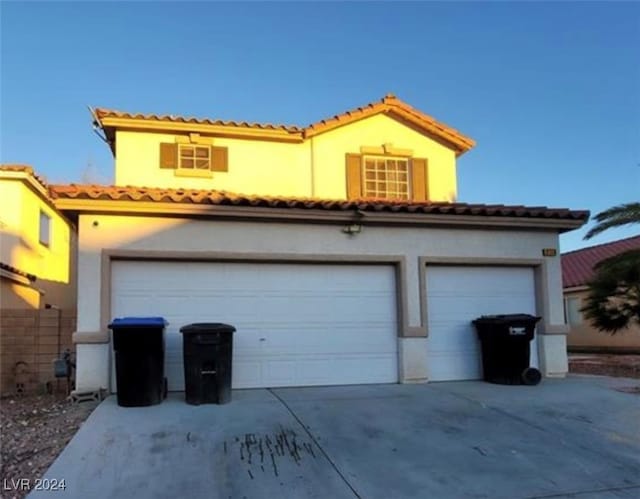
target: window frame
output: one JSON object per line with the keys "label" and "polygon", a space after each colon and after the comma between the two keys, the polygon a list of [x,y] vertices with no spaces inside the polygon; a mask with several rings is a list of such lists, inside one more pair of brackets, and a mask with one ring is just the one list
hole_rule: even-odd
{"label": "window frame", "polygon": [[[177,166],[176,170],[194,172],[207,172],[211,171],[212,163],[212,153],[210,145],[196,144],[192,143],[186,144],[178,143],[177,160]],[[204,158],[198,158],[197,153],[198,149],[206,151],[206,167],[197,166],[198,159],[202,160]],[[193,150],[193,156],[189,157],[183,157],[183,150]],[[184,166],[183,161],[192,161],[194,166]]]}
{"label": "window frame", "polygon": [[[412,157],[381,154],[362,154],[361,159],[361,173],[362,193],[363,197],[379,199],[405,201],[409,201],[413,198]],[[398,169],[398,163],[403,163],[407,166],[404,172]],[[389,171],[389,162],[395,162],[395,170],[392,172]],[[390,181],[394,183],[396,189],[392,191],[387,184]],[[368,187],[368,183],[373,182],[376,184],[372,192]],[[406,185],[406,192],[401,192],[398,188],[399,185]],[[373,171],[375,174],[375,179],[367,178],[367,174]],[[382,195],[378,185],[385,183],[385,189]],[[395,174],[396,179],[392,180],[385,178],[391,173]],[[373,170],[367,168],[367,162],[374,162]],[[378,165],[384,161],[384,172],[381,172]],[[397,176],[404,174],[406,180],[398,180]],[[386,177],[383,179],[379,178],[382,173]]]}
{"label": "window frame", "polygon": [[47,213],[41,209],[39,211],[39,221],[38,225],[39,239],[39,243],[43,246],[50,248],[51,247],[52,223],[52,217]]}

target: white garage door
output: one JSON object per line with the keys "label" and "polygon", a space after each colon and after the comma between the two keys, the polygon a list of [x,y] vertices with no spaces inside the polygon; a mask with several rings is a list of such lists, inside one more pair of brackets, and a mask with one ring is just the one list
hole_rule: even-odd
{"label": "white garage door", "polygon": [[[480,351],[480,344],[471,321],[482,315],[518,313],[536,314],[535,304],[534,273],[533,268],[523,267],[427,266],[426,275],[426,290],[428,314],[428,365],[429,379],[434,381],[474,379],[482,378]],[[536,342],[531,342],[532,366],[538,366]]]}
{"label": "white garage door", "polygon": [[397,335],[395,274],[392,266],[358,265],[211,263],[116,261],[112,267],[112,316],[164,316],[170,323],[167,332],[166,369],[170,390],[182,390],[184,385],[181,326],[195,322],[221,322],[235,325],[232,387],[237,388],[397,382]]}

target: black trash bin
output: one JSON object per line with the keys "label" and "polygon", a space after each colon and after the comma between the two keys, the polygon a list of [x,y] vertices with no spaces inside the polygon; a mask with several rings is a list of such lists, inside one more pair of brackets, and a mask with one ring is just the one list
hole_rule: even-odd
{"label": "black trash bin", "polygon": [[183,335],[183,351],[185,382],[185,392],[186,402],[194,405],[215,403],[224,404],[231,400],[231,390],[233,334],[236,330],[232,325],[219,323],[194,323],[183,327],[179,330]]}
{"label": "black trash bin", "polygon": [[516,385],[520,384],[537,385],[541,379],[541,374],[539,370],[530,366],[530,343],[534,336],[535,327],[540,318],[529,314],[507,314],[483,316],[473,321],[481,343],[482,353],[483,374],[484,380],[492,383]]}
{"label": "black trash bin", "polygon": [[108,327],[113,330],[113,346],[115,354],[117,397],[118,405],[126,407],[138,407],[155,405],[161,403],[166,396],[167,390],[167,384],[164,376],[165,328],[168,323],[163,317],[126,317],[114,319]]}

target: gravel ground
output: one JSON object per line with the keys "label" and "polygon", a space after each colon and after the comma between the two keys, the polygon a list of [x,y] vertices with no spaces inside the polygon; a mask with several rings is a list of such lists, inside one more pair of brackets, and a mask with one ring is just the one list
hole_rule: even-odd
{"label": "gravel ground", "polygon": [[22,483],[33,487],[35,480],[41,477],[63,449],[98,403],[70,404],[64,395],[30,395],[18,397],[9,397],[0,399],[0,493],[2,498],[23,498],[28,494],[29,490],[15,490],[23,488]]}

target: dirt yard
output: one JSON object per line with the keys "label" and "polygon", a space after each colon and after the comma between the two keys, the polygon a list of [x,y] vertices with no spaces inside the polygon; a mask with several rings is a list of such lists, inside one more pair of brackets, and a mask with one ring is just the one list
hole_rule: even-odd
{"label": "dirt yard", "polygon": [[569,372],[577,374],[586,374],[633,378],[640,379],[640,355],[604,354],[569,354]]}
{"label": "dirt yard", "polygon": [[[18,397],[7,397],[0,399],[0,481],[3,489],[0,494],[2,498],[23,498],[28,494],[28,490],[14,490],[22,488],[20,484],[29,483],[32,487],[36,479],[40,478],[64,448],[98,403],[86,403],[75,405],[67,402],[65,395],[29,395]],[[20,483],[19,479],[27,479]]]}

